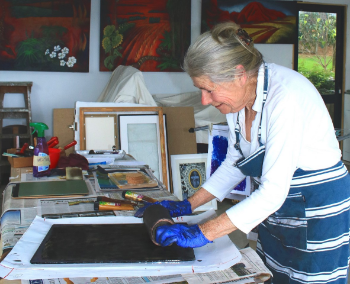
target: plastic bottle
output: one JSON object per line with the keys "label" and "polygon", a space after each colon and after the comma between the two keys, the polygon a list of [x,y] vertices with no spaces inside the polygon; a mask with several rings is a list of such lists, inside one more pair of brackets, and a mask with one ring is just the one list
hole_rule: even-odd
{"label": "plastic bottle", "polygon": [[36,130],[38,134],[37,137],[37,144],[34,149],[33,166],[33,176],[36,177],[41,177],[50,175],[49,164],[50,166],[50,159],[49,155],[48,146],[44,135],[44,131],[48,129],[48,126],[43,123],[37,122],[35,123],[30,123],[30,126],[34,128],[34,133]]}

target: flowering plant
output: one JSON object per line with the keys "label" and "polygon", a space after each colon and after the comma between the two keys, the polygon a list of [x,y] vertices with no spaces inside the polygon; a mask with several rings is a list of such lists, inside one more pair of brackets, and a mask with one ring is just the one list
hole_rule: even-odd
{"label": "flowering plant", "polygon": [[64,66],[66,65],[69,67],[73,67],[74,65],[77,61],[75,57],[74,56],[68,57],[68,60],[66,61],[64,60],[67,56],[69,52],[69,49],[66,47],[65,46],[62,50],[59,44],[58,46],[54,46],[54,48],[52,52],[48,49],[45,51],[45,55],[49,55],[52,59],[57,57],[59,61],[60,66]]}

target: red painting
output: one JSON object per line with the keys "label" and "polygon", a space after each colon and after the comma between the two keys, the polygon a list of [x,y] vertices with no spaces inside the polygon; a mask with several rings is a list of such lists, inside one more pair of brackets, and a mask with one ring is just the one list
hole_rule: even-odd
{"label": "red painting", "polygon": [[89,66],[90,16],[91,4],[91,0],[25,0],[21,1],[15,0],[0,0],[0,70],[35,71],[76,72],[89,72]]}
{"label": "red painting", "polygon": [[253,39],[255,43],[270,43],[293,44],[296,38],[296,17],[297,13],[296,6],[296,2],[292,1],[275,1],[231,0],[202,0],[202,12],[201,31],[203,32],[210,29],[217,23],[228,21],[232,21],[240,25]]}
{"label": "red painting", "polygon": [[191,0],[101,0],[101,24],[100,53],[100,71],[112,71],[120,65],[128,66],[132,66],[142,71],[165,72],[181,72],[184,55],[190,44],[190,30]]}

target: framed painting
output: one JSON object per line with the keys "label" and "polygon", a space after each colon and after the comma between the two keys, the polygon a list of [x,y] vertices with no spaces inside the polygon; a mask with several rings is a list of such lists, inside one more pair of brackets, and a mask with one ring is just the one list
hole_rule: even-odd
{"label": "framed painting", "polygon": [[0,70],[29,71],[79,72],[89,72],[89,66],[90,18],[91,4],[91,0],[66,0],[62,1],[38,0],[28,0],[24,1],[8,0],[0,0]]}
{"label": "framed painting", "polygon": [[113,71],[118,65],[132,66],[142,71],[146,71],[157,72],[161,71],[172,72],[182,72],[181,66],[186,51],[190,44],[191,1],[187,0],[121,0],[117,1],[113,0],[102,0],[100,11],[101,15],[100,32],[100,71]]}
{"label": "framed painting", "polygon": [[163,170],[168,173],[168,168],[164,169],[163,166],[162,155],[162,149],[165,149],[166,167],[168,163],[167,142],[165,138],[163,146],[160,137],[160,127],[164,128],[164,135],[166,138],[166,120],[164,114],[162,127],[159,123],[158,115],[146,114],[145,115],[139,114],[124,114],[118,116],[118,121],[119,141],[120,148],[133,157],[138,161],[146,163],[154,172],[154,176],[165,184],[170,191],[169,184],[163,179],[162,174]]}
{"label": "framed painting", "polygon": [[202,0],[202,10],[201,31],[204,32],[210,29],[216,24],[222,22],[231,21],[237,23],[248,33],[255,43],[278,44],[294,44],[297,27],[296,23],[297,19],[297,12],[296,1],[266,1],[244,0]]}
{"label": "framed painting", "polygon": [[[182,155],[171,155],[171,161],[172,175],[173,187],[174,195],[181,200],[186,199],[194,194],[198,190],[199,190],[206,179],[206,172],[207,154],[186,154]],[[205,211],[211,209],[217,210],[217,203],[216,199],[215,199],[201,206],[193,211]]]}

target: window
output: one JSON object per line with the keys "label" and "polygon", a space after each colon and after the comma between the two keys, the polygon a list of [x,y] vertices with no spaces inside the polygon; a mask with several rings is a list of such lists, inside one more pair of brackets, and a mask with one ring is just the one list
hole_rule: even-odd
{"label": "window", "polygon": [[342,114],[343,76],[344,68],[343,64],[344,60],[344,24],[345,6],[335,5],[308,4],[298,3],[298,25],[297,42],[294,53],[294,69],[309,79],[319,91],[323,99],[332,118],[335,129],[341,129]]}

